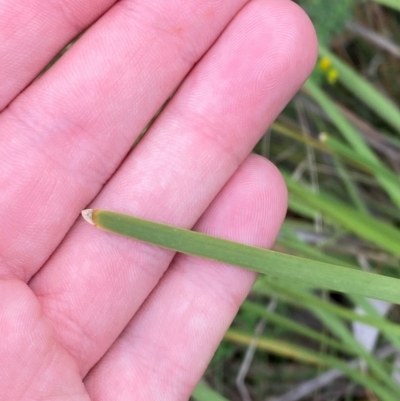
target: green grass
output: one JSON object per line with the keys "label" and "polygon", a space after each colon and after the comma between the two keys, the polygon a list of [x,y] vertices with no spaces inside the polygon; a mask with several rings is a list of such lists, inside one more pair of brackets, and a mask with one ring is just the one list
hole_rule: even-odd
{"label": "green grass", "polygon": [[[400,304],[400,280],[348,267],[323,262],[319,260],[307,259],[235,242],[172,226],[106,210],[98,209],[83,211],[84,216],[90,212],[90,220],[99,228],[178,252],[200,257],[248,269],[265,275],[299,284],[357,295],[366,296],[394,303]],[[351,212],[350,208],[337,202],[315,196],[306,196],[301,188],[296,188],[306,202],[312,201],[312,205],[318,210],[325,211],[345,227],[352,229],[362,237],[373,240],[380,239],[374,242],[384,244],[383,248],[396,255],[400,255],[400,234],[390,226],[363,215],[358,223],[363,222],[359,227],[356,223],[360,216]],[[288,179],[289,189],[293,191],[294,185]],[[381,236],[372,235],[381,230]]]}
{"label": "green grass", "polygon": [[[305,1],[298,1],[304,6],[315,6],[312,13],[320,40],[320,58],[327,58],[339,77],[334,84],[328,82],[328,72],[318,67],[303,89],[272,126],[270,148],[267,156],[282,170],[289,189],[289,212],[275,247],[277,251],[317,261],[396,277],[400,277],[400,60],[361,37],[350,34],[343,28],[349,19],[382,36],[383,40],[400,41],[400,2],[396,0],[355,1],[330,9],[336,24],[324,26],[327,11],[318,10],[328,5],[326,1]],[[235,383],[236,376],[244,360],[245,351],[257,344],[244,382],[254,401],[289,394],[295,398],[302,393],[302,400],[400,400],[400,386],[393,378],[396,371],[394,353],[400,349],[399,315],[397,306],[393,306],[388,315],[381,315],[367,299],[373,295],[355,296],[350,291],[344,296],[309,283],[294,282],[286,278],[261,276],[220,346],[231,350],[223,360],[215,358],[203,379],[230,401],[242,400]],[[370,350],[365,349],[360,338],[355,336],[352,327],[356,322],[375,328],[376,342]],[[303,389],[316,378],[331,371],[339,380],[329,380],[307,392]],[[255,325],[263,319],[266,325],[261,337],[255,336]],[[278,305],[273,311],[265,308],[272,298]],[[308,131],[300,124],[300,114],[307,119]],[[381,61],[375,71],[371,66],[377,58]],[[312,151],[315,161],[312,165],[307,156]],[[224,369],[223,378],[215,373]],[[261,145],[254,150],[262,154]],[[366,365],[360,369],[360,361]]]}

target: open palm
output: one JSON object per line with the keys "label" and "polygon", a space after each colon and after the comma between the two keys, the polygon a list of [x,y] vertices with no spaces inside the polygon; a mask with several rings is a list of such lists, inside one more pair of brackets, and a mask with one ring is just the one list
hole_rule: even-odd
{"label": "open palm", "polygon": [[[277,234],[286,209],[286,189],[278,172],[266,159],[248,155],[261,135],[301,85],[314,64],[317,43],[310,22],[298,7],[288,0],[175,0],[27,1],[0,0],[0,247],[0,401],[49,400],[187,400],[256,277],[251,272],[181,255],[96,230],[77,216],[84,207],[102,207],[212,234],[260,246],[271,246]],[[86,28],[86,32],[54,66],[38,79],[32,81],[61,48]],[[179,84],[176,94],[132,152],[131,147],[149,121]]]}

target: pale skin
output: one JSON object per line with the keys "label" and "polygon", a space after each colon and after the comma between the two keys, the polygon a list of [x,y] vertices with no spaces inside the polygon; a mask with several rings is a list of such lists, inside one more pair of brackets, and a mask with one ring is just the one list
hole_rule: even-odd
{"label": "pale skin", "polygon": [[[314,30],[306,15],[289,0],[155,0],[89,1],[77,0],[15,2],[0,0],[0,315],[0,391],[2,400],[54,401],[187,400],[255,279],[252,272],[170,252],[97,230],[79,218],[81,209],[101,207],[268,248],[275,240],[286,211],[287,197],[285,186],[277,169],[265,159],[248,153],[304,81],[314,66],[317,46]],[[95,22],[80,40],[42,78],[32,81],[64,44]],[[149,120],[183,79],[183,83],[170,103],[136,148],[126,157],[131,146]]]}

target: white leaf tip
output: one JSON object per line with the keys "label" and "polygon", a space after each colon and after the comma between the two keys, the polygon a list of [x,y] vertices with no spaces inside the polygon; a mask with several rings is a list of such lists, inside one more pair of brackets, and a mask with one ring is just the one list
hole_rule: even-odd
{"label": "white leaf tip", "polygon": [[83,218],[89,223],[93,225],[94,225],[93,218],[92,220],[93,209],[86,209],[81,212]]}

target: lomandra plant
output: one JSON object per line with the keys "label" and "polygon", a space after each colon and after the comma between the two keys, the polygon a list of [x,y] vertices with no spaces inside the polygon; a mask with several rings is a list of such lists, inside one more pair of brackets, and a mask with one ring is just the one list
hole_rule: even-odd
{"label": "lomandra plant", "polygon": [[[88,209],[82,212],[83,217],[90,223],[99,228],[175,251],[241,267],[279,279],[289,280],[318,288],[352,293],[358,295],[375,297],[386,301],[400,304],[400,280],[367,272],[293,256],[247,245],[172,226],[150,221],[127,215],[100,209],[96,210]],[[397,235],[393,242],[393,251],[395,247],[399,256],[400,249],[394,246],[400,244],[400,231],[392,233]]]}

